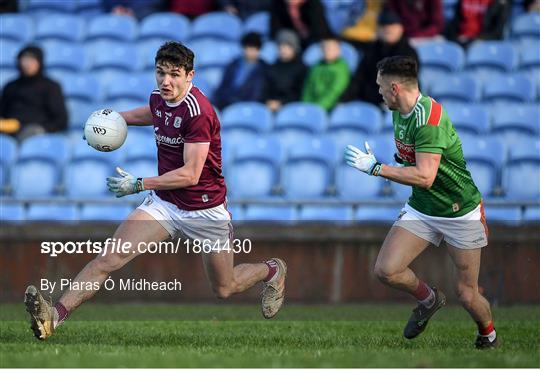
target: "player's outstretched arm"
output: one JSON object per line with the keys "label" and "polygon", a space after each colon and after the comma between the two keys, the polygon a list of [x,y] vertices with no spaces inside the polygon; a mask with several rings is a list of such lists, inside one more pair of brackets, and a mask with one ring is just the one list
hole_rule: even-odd
{"label": "player's outstretched arm", "polygon": [[166,173],[160,176],[147,178],[144,179],[144,184],[145,190],[166,190],[182,188],[196,185],[199,181],[209,150],[209,143],[184,143],[184,166],[175,170]]}
{"label": "player's outstretched arm", "polygon": [[416,161],[415,166],[403,167],[398,167],[386,165],[382,165],[379,175],[393,181],[406,185],[412,185],[429,189],[432,185],[436,177],[440,162],[441,154],[417,152],[415,157]]}
{"label": "player's outstretched arm", "polygon": [[143,106],[124,112],[120,112],[120,114],[124,119],[126,121],[127,125],[142,126],[152,125],[153,123],[151,111],[149,106]]}

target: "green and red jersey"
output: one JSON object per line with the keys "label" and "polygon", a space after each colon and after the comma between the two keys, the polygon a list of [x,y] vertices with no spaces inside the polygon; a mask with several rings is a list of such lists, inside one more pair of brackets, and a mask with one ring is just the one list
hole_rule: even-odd
{"label": "green and red jersey", "polygon": [[481,200],[481,195],[467,169],[462,150],[461,142],[451,121],[441,104],[430,97],[421,95],[412,111],[405,116],[396,111],[392,113],[394,132],[394,136],[398,154],[403,160],[405,166],[414,166],[416,162],[415,156],[417,152],[433,153],[442,154],[437,174],[431,188],[427,189],[412,185],[412,195],[408,201],[409,205],[420,212],[431,216],[444,217],[458,217],[468,213],[476,208]]}

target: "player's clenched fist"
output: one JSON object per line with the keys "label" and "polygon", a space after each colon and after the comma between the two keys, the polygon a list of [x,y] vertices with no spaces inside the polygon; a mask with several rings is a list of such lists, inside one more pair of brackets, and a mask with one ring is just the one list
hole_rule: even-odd
{"label": "player's clenched fist", "polygon": [[137,178],[125,171],[119,167],[117,167],[116,170],[121,177],[107,177],[107,184],[109,191],[115,193],[117,198],[127,195],[144,191],[144,183],[142,178]]}
{"label": "player's clenched fist", "polygon": [[366,153],[356,147],[352,145],[348,145],[345,150],[345,160],[348,165],[366,173],[374,176],[378,176],[382,165],[376,159],[369,146],[368,142],[366,140],[365,145]]}

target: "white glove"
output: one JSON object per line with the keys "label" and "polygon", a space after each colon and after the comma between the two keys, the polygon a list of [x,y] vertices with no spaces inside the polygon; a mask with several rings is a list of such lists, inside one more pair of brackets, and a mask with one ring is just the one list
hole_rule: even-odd
{"label": "white glove", "polygon": [[369,146],[368,142],[366,140],[365,147],[366,153],[356,147],[352,145],[347,145],[345,152],[345,160],[348,165],[366,173],[370,175],[377,176],[381,170],[382,164],[377,161]]}
{"label": "white glove", "polygon": [[117,198],[127,195],[144,191],[144,183],[142,178],[136,178],[132,175],[125,171],[119,167],[117,167],[116,170],[121,177],[107,177],[107,183],[109,191],[115,193]]}

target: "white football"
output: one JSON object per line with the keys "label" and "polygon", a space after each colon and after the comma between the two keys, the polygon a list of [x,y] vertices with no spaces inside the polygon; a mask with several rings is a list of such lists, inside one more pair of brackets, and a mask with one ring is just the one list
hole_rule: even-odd
{"label": "white football", "polygon": [[85,137],[89,145],[99,151],[106,152],[115,150],[122,146],[125,141],[127,134],[127,124],[123,117],[117,112],[111,109],[102,109],[92,113],[86,122],[84,130]]}

